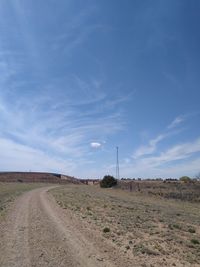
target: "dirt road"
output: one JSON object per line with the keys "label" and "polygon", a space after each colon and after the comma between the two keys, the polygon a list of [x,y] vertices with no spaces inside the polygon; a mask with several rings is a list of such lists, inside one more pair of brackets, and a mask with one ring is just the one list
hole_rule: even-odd
{"label": "dirt road", "polygon": [[43,266],[62,267],[88,266],[86,267],[103,266],[111,267],[114,266],[122,266],[124,261],[117,254],[110,245],[101,243],[101,238],[96,237],[88,239],[83,230],[79,227],[78,222],[71,217],[62,209],[56,204],[54,200],[47,192],[51,187],[44,188],[36,189],[26,193],[17,199],[11,208],[7,216],[6,221],[0,224],[0,267],[36,267]]}

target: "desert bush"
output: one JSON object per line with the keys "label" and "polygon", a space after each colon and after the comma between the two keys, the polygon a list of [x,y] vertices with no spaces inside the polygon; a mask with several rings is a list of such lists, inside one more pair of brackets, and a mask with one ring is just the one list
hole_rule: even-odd
{"label": "desert bush", "polygon": [[190,228],[189,227],[188,232],[193,233],[197,232],[196,231],[194,228]]}
{"label": "desert bush", "polygon": [[179,229],[180,231],[181,227],[181,226],[177,224],[173,224],[173,226],[175,229]]}
{"label": "desert bush", "polygon": [[191,243],[196,244],[200,244],[200,242],[196,239],[191,239]]}
{"label": "desert bush", "polygon": [[104,234],[105,233],[106,233],[110,232],[110,228],[106,227],[103,229]]}
{"label": "desert bush", "polygon": [[191,181],[191,178],[187,176],[183,176],[179,178],[180,181],[185,182],[186,182],[186,183]]}
{"label": "desert bush", "polygon": [[114,177],[109,175],[105,175],[103,179],[102,179],[100,183],[100,187],[105,188],[109,188],[113,186],[117,185],[117,181]]}

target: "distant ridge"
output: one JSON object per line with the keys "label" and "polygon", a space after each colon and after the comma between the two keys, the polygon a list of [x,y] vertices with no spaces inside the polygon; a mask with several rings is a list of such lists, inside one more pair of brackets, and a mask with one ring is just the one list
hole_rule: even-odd
{"label": "distant ridge", "polygon": [[57,183],[61,184],[72,183],[80,183],[79,179],[69,176],[61,174],[54,173],[40,172],[0,172],[0,182],[32,182]]}

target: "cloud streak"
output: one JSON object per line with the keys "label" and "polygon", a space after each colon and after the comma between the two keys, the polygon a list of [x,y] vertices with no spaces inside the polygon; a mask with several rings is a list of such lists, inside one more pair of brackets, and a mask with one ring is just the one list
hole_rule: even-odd
{"label": "cloud streak", "polygon": [[[169,146],[163,146],[163,141],[167,138],[171,138],[175,135],[180,134],[180,130],[175,130],[176,127],[185,120],[185,116],[177,116],[172,122],[166,129],[164,132],[148,142],[148,145],[141,146],[135,150],[132,157],[124,159],[121,164],[121,172],[130,177],[149,177],[153,178],[161,176],[168,177],[178,177],[185,174],[190,175],[193,173],[198,172],[200,159],[199,157],[200,153],[200,136],[192,141],[188,142],[177,143],[173,145]],[[111,170],[115,168],[115,166],[110,166]],[[162,143],[161,149],[157,146]]]}
{"label": "cloud streak", "polygon": [[140,147],[134,152],[133,157],[135,159],[142,157],[146,155],[152,154],[156,151],[157,145],[160,142],[168,136],[167,134],[162,134],[158,135],[155,139],[150,140],[148,145],[146,146],[142,146]]}
{"label": "cloud streak", "polygon": [[168,127],[168,129],[172,129],[176,127],[182,123],[185,119],[184,116],[179,116],[175,118]]}
{"label": "cloud streak", "polygon": [[158,167],[163,165],[167,163],[171,163],[175,161],[182,160],[188,158],[194,154],[200,152],[200,137],[192,142],[185,143],[177,145],[174,146],[163,152],[161,152],[159,156],[154,156],[143,159],[142,160],[141,162],[147,166],[152,167]]}
{"label": "cloud streak", "polygon": [[1,166],[1,170],[4,171],[10,170],[11,171],[15,170],[18,171],[27,171],[31,170],[34,171],[38,171],[45,170],[51,172],[58,172],[62,170],[62,172],[70,173],[72,174],[75,168],[75,164],[69,160],[67,162],[63,159],[58,157],[53,157],[41,150],[17,143],[11,140],[4,138],[0,138],[0,148]]}
{"label": "cloud streak", "polygon": [[152,154],[157,151],[156,150],[159,143],[163,141],[163,140],[172,136],[180,132],[175,129],[179,126],[179,125],[185,121],[185,115],[181,115],[183,116],[178,116],[168,125],[166,130],[153,139],[151,139],[148,143],[148,145],[144,145],[140,146],[134,153],[132,157],[136,159],[144,156]]}
{"label": "cloud streak", "polygon": [[[5,169],[7,165],[8,170],[28,170],[26,169],[49,171],[52,165],[52,171],[63,172],[67,172],[73,175],[72,171],[77,172],[81,162],[90,162],[90,156],[91,152],[89,146],[90,140],[104,138],[122,130],[124,126],[123,118],[123,114],[109,109],[105,103],[104,112],[96,110],[95,115],[91,108],[94,103],[98,103],[104,106],[104,100],[110,100],[108,96],[98,88],[96,97],[92,96],[94,85],[92,87],[90,82],[78,80],[76,76],[71,76],[70,81],[76,85],[76,89],[80,96],[74,100],[72,95],[64,94],[66,95],[59,94],[59,89],[53,98],[54,90],[57,89],[56,85],[50,87],[48,91],[31,93],[22,93],[18,95],[18,91],[16,87],[14,91],[6,91],[4,90],[0,92],[0,117],[1,129],[0,134],[1,142],[0,147],[7,153],[1,156],[5,159],[0,162],[0,169]],[[94,142],[91,146],[97,148],[97,142]]]}

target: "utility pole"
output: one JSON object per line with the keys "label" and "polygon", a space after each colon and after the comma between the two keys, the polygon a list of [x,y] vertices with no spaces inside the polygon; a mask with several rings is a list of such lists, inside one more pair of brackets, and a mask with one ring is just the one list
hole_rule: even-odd
{"label": "utility pole", "polygon": [[116,179],[119,179],[120,178],[119,171],[119,148],[117,145],[116,150]]}

